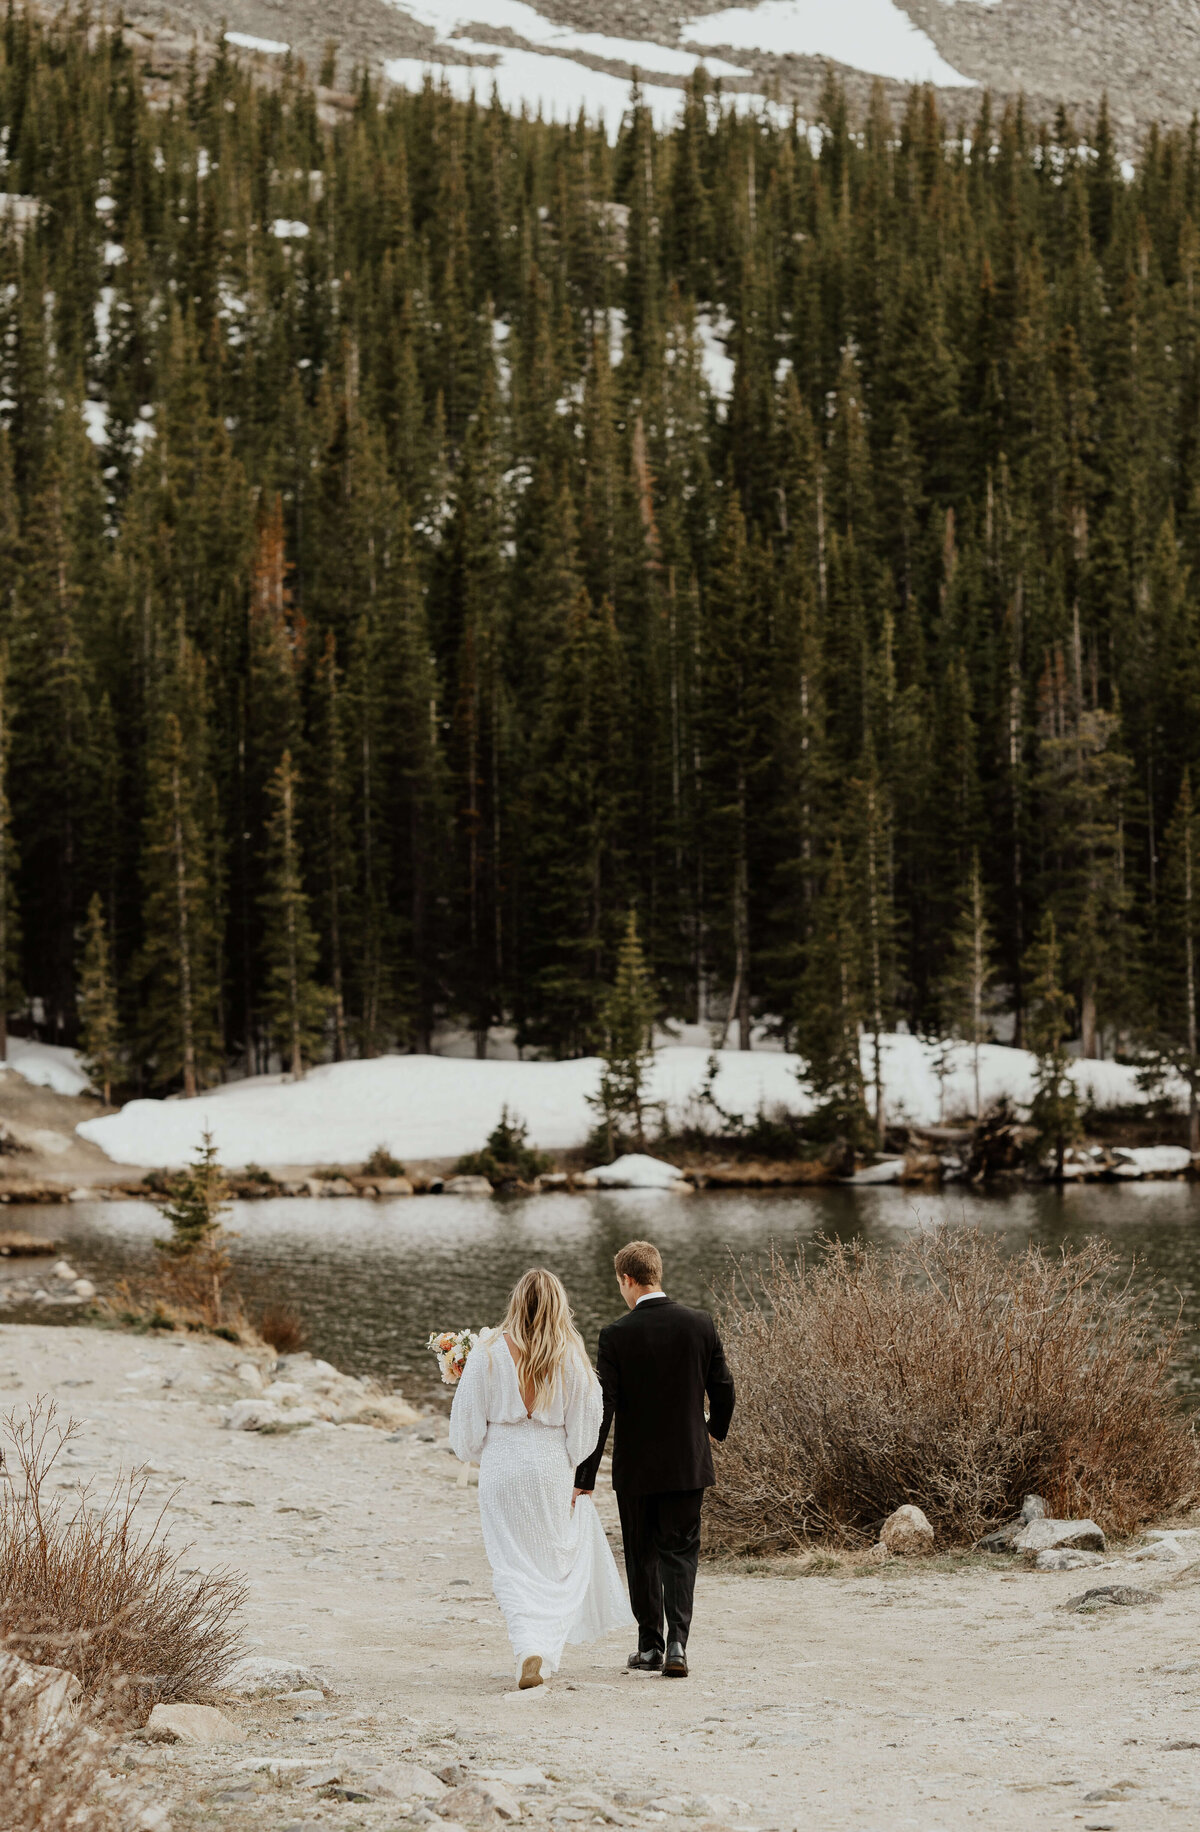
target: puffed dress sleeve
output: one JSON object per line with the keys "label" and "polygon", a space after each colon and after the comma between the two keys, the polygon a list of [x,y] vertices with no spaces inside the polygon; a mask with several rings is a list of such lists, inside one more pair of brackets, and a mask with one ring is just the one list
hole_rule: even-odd
{"label": "puffed dress sleeve", "polygon": [[603,1411],[603,1400],[599,1380],[588,1363],[573,1360],[565,1376],[564,1421],[568,1458],[573,1466],[577,1465],[596,1447]]}
{"label": "puffed dress sleeve", "polygon": [[458,1459],[467,1463],[479,1461],[488,1427],[489,1350],[483,1343],[477,1343],[468,1358],[453,1399],[449,1431],[451,1448]]}

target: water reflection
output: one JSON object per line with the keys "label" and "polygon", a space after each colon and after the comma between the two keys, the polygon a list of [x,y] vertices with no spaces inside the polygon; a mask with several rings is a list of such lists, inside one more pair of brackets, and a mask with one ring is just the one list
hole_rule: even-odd
{"label": "water reflection", "polygon": [[[931,1224],[976,1225],[1015,1249],[1033,1238],[1050,1247],[1100,1234],[1143,1279],[1158,1282],[1164,1312],[1182,1303],[1187,1336],[1179,1376],[1200,1392],[1200,1186],[1179,1183],[1024,1190],[1000,1197],[965,1191],[917,1192],[888,1188],[755,1192],[704,1192],[684,1197],[648,1191],[546,1196],[508,1201],[440,1196],[386,1201],[285,1199],[233,1206],[237,1274],[253,1308],[271,1299],[291,1304],[303,1315],[313,1350],[351,1371],[379,1375],[413,1394],[442,1395],[424,1341],[431,1328],[496,1321],[515,1277],[532,1263],[543,1263],[564,1277],[588,1342],[618,1310],[611,1256],[622,1242],[639,1234],[656,1240],[665,1255],[668,1289],[685,1301],[708,1305],[739,1259],[754,1266],[771,1250],[827,1235],[889,1244]],[[128,1202],[9,1210],[5,1223],[58,1239],[81,1271],[103,1282],[148,1267],[161,1220],[149,1204]]]}

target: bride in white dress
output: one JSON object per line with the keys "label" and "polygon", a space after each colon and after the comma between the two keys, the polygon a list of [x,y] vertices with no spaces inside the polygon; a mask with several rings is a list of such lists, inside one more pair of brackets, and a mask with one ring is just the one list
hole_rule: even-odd
{"label": "bride in white dress", "polygon": [[602,1394],[559,1279],[545,1270],[527,1272],[514,1288],[502,1328],[482,1332],[468,1359],[454,1397],[450,1425],[450,1443],[459,1460],[479,1463],[479,1514],[496,1597],[507,1623],[521,1689],[543,1684],[543,1674],[557,1671],[565,1643],[582,1643],[634,1625],[624,1589],[590,1495],[572,1503],[575,1467],[596,1446],[602,1415]]}

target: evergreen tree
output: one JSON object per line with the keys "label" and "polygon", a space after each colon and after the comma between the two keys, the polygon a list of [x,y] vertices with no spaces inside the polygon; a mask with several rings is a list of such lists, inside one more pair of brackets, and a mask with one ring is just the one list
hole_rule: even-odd
{"label": "evergreen tree", "polygon": [[840,842],[834,843],[815,916],[799,1004],[794,1021],[797,1048],[806,1061],[801,1081],[813,1100],[815,1131],[854,1148],[866,1146],[872,1135],[867,1109],[861,1059],[860,1032],[869,1009],[863,987],[861,939],[855,902]]}
{"label": "evergreen tree", "polygon": [[170,1195],[158,1205],[160,1215],[171,1225],[171,1237],[154,1243],[161,1252],[177,1259],[186,1259],[216,1247],[223,1229],[222,1218],[228,1207],[228,1186],[210,1130],[205,1129],[190,1163],[178,1177]]}
{"label": "evergreen tree", "polygon": [[1163,890],[1163,916],[1153,990],[1153,1019],[1146,1029],[1151,1061],[1143,1081],[1150,1087],[1159,1086],[1168,1075],[1177,1076],[1187,1088],[1189,1150],[1200,1153],[1200,1039],[1197,1027],[1198,974],[1200,947],[1200,814],[1193,795],[1190,771],[1184,770],[1178,801],[1166,835],[1166,867]]}
{"label": "evergreen tree", "polygon": [[94,1085],[98,1087],[105,1105],[111,1104],[113,1084],[121,1074],[123,1056],[110,945],[105,922],[103,902],[99,893],[94,893],[89,906],[78,977],[79,987],[80,1046],[85,1068]]}
{"label": "evergreen tree", "polygon": [[268,788],[272,810],[267,831],[267,860],[262,905],[264,932],[265,997],[264,1009],[268,1024],[293,1079],[300,1079],[323,1034],[328,1001],[315,979],[318,950],[301,869],[297,804],[298,771],[286,750]]}
{"label": "evergreen tree", "polygon": [[988,919],[978,851],[972,855],[971,866],[961,899],[958,917],[951,934],[949,949],[941,984],[941,1016],[951,1033],[971,1045],[974,1089],[974,1110],[977,1120],[982,1114],[980,1083],[980,1047],[988,1038],[988,1014],[995,975],[993,964],[994,939]]}
{"label": "evergreen tree", "polygon": [[1029,1111],[1030,1124],[1035,1128],[1039,1148],[1053,1150],[1055,1180],[1062,1182],[1065,1150],[1079,1135],[1079,1102],[1066,1045],[1073,1026],[1076,1003],[1064,984],[1062,951],[1053,913],[1045,912],[1026,967],[1029,990],[1029,1043],[1036,1055],[1035,1090]]}
{"label": "evergreen tree", "polygon": [[19,865],[14,842],[9,794],[11,739],[11,712],[8,679],[8,652],[0,645],[0,1064],[7,1057],[8,1016],[21,1001],[21,937],[16,885]]}
{"label": "evergreen tree", "polygon": [[141,851],[143,938],[136,976],[142,988],[140,1006],[141,1048],[154,1082],[161,1087],[181,1078],[185,1095],[192,1096],[210,1080],[220,1063],[215,924],[209,889],[211,860],[203,843],[202,801],[177,714],[168,711],[160,719],[146,764],[147,792]]}
{"label": "evergreen tree", "polygon": [[653,1056],[652,1038],[656,1003],[638,931],[636,912],[631,908],[617,957],[615,980],[604,1009],[603,1065],[598,1092],[590,1101],[602,1115],[610,1157],[615,1156],[618,1131],[622,1121],[632,1122],[637,1149],[645,1150],[646,1087]]}

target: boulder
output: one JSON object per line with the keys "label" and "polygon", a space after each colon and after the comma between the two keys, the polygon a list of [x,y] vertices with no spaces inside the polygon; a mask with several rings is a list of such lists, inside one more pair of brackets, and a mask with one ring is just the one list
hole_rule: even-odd
{"label": "boulder", "polygon": [[186,1703],[160,1704],[152,1709],[146,1728],[153,1735],[173,1736],[180,1742],[199,1745],[245,1742],[248,1734],[244,1727],[235,1723],[214,1707]]}
{"label": "boulder", "polygon": [[405,1176],[376,1178],[374,1186],[378,1197],[408,1197],[414,1194],[413,1183]]}
{"label": "boulder", "polygon": [[1105,1564],[1104,1556],[1095,1552],[1061,1548],[1043,1551],[1037,1555],[1036,1569],[1040,1571],[1057,1570],[1071,1570],[1095,1567]]}
{"label": "boulder", "polygon": [[263,1656],[245,1656],[233,1663],[226,1671],[219,1684],[219,1689],[239,1697],[277,1696],[301,1690],[324,1691],[321,1681],[311,1668],[278,1658]]}
{"label": "boulder", "polygon": [[93,1282],[81,1276],[73,1282],[72,1289],[74,1296],[84,1301],[94,1299],[96,1295],[96,1288]]}
{"label": "boulder", "polygon": [[1076,1612],[1089,1613],[1094,1610],[1112,1606],[1124,1606],[1133,1607],[1157,1605],[1161,1600],[1158,1593],[1118,1584],[1093,1588],[1070,1600],[1063,1606]]}
{"label": "boulder", "polygon": [[0,1684],[13,1704],[27,1704],[36,1724],[44,1730],[75,1717],[82,1688],[74,1673],[56,1667],[33,1664],[14,1654],[0,1654]]}
{"label": "boulder", "polygon": [[244,1384],[256,1392],[261,1392],[263,1388],[263,1380],[261,1371],[256,1364],[249,1362],[238,1364],[235,1370],[236,1377]]}
{"label": "boulder", "polygon": [[355,1197],[357,1192],[353,1184],[348,1179],[339,1177],[320,1180],[315,1193],[321,1197],[329,1198],[348,1197]]}
{"label": "boulder", "polygon": [[1090,1520],[1054,1520],[1047,1518],[1033,1518],[1014,1536],[1014,1550],[1035,1553],[1056,1549],[1071,1549],[1102,1552],[1107,1550],[1105,1535],[1096,1523]]}
{"label": "boulder", "polygon": [[281,1410],[274,1402],[261,1398],[238,1400],[225,1411],[223,1422],[225,1429],[246,1431],[259,1430],[281,1423],[284,1416]]}
{"label": "boulder", "polygon": [[1027,1524],[1036,1519],[1046,1518],[1047,1514],[1046,1502],[1039,1496],[1031,1493],[1024,1498],[1020,1512],[1020,1521]]}
{"label": "boulder", "polygon": [[478,1175],[457,1175],[446,1179],[443,1185],[442,1193],[457,1196],[491,1196],[493,1192],[492,1184],[486,1177]]}
{"label": "boulder", "polygon": [[422,1798],[430,1799],[446,1795],[446,1785],[427,1769],[408,1762],[394,1762],[363,1777],[363,1785],[373,1793],[389,1798],[398,1799]]}
{"label": "boulder", "polygon": [[446,1818],[460,1817],[470,1823],[485,1826],[520,1820],[521,1811],[520,1801],[510,1788],[500,1781],[476,1778],[445,1792],[438,1804],[438,1811]]}
{"label": "boulder", "polygon": [[931,1550],[934,1542],[934,1529],[921,1508],[907,1503],[894,1511],[883,1524],[880,1533],[880,1542],[894,1555]]}
{"label": "boulder", "polygon": [[66,1259],[60,1259],[54,1266],[52,1270],[55,1279],[67,1284],[73,1284],[79,1276]]}
{"label": "boulder", "polygon": [[422,1415],[399,1395],[358,1397],[336,1411],[335,1418],[338,1424],[358,1424],[391,1431],[417,1423]]}
{"label": "boulder", "polygon": [[1024,1523],[1019,1520],[983,1535],[976,1543],[976,1550],[997,1554],[1016,1552],[1016,1536],[1023,1530]]}

